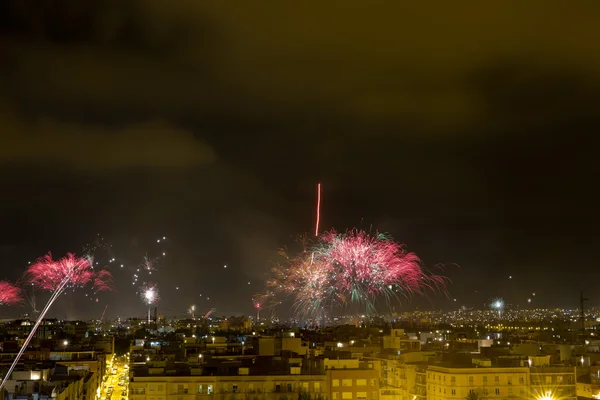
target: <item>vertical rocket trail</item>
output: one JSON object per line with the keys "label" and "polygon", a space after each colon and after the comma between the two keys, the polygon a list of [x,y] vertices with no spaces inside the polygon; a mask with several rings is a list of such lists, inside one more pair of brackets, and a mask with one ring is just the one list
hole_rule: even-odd
{"label": "vertical rocket trail", "polygon": [[[320,216],[321,196],[321,185],[319,182],[317,185],[317,201],[316,220],[315,233],[315,237],[318,237],[319,231]],[[311,265],[313,264],[314,260],[314,251],[311,257]]]}
{"label": "vertical rocket trail", "polygon": [[315,236],[318,237],[319,231],[320,216],[321,196],[321,185],[322,184],[318,183],[317,188],[317,202],[316,221]]}

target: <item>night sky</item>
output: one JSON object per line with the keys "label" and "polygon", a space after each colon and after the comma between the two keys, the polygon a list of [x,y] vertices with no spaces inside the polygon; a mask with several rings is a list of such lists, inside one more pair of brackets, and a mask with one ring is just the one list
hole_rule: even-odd
{"label": "night sky", "polygon": [[[181,315],[193,303],[202,311],[216,306],[218,314],[252,314],[251,294],[258,292],[281,247],[293,248],[297,235],[314,230],[316,182],[323,183],[322,228],[344,231],[354,226],[388,232],[419,255],[428,267],[443,263],[451,280],[450,297],[434,295],[397,305],[397,310],[479,308],[491,297],[504,297],[507,304],[524,306],[535,291],[531,306],[576,306],[580,289],[597,306],[599,228],[600,36],[600,1],[528,1],[492,8],[484,2],[307,1],[287,3],[260,0],[251,2],[119,0],[7,0],[0,2],[0,279],[18,279],[29,262],[51,250],[57,257],[68,251],[79,252],[100,233],[126,268],[111,263],[117,291],[90,301],[82,292],[66,295],[51,313],[60,317],[98,317],[108,303],[108,317],[144,315],[144,308],[132,288],[130,269],[140,263],[142,255],[168,252],[153,276],[161,291],[160,313]],[[3,307],[0,315],[18,315],[29,308]],[[168,239],[164,246],[155,240],[164,236]]]}

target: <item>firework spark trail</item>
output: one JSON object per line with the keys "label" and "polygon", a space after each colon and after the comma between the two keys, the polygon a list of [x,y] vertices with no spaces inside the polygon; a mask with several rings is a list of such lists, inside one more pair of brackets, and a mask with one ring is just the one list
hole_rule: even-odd
{"label": "firework spark trail", "polygon": [[[320,214],[321,198],[321,185],[319,182],[317,185],[317,203],[316,216],[315,233],[315,237],[318,237],[319,233]],[[311,265],[314,261],[314,251],[311,255]]]}
{"label": "firework spark trail", "polygon": [[319,261],[315,262],[312,255],[308,251],[304,251],[294,258],[290,258],[283,254],[288,260],[287,264],[275,267],[272,271],[272,278],[266,281],[266,285],[273,290],[290,297],[295,300],[293,306],[296,313],[306,317],[317,318],[323,313],[323,306],[343,303],[344,299],[340,293],[335,292],[328,269]]}
{"label": "firework spark trail", "polygon": [[[136,251],[126,250],[122,242],[120,246],[116,246],[120,251],[115,252],[113,244],[105,240],[99,233],[95,239],[83,247],[83,254],[90,258],[97,258],[100,262],[92,263],[92,268],[100,263],[113,266],[116,271],[120,271],[131,274],[131,285],[136,288],[136,293],[140,291],[137,288],[141,285],[145,285],[159,269],[160,265],[164,263],[167,257],[170,240],[165,236],[155,237],[148,246],[150,251],[140,254]],[[141,256],[141,261],[133,261]]]}
{"label": "firework spark trail", "polygon": [[147,284],[146,286],[142,287],[140,293],[140,297],[142,301],[148,308],[148,323],[152,322],[151,321],[151,312],[152,306],[154,306],[160,299],[158,288],[156,284]]}
{"label": "firework spark trail", "polygon": [[20,288],[6,281],[0,281],[0,305],[10,305],[19,303],[23,300],[22,296],[22,292]]}
{"label": "firework spark trail", "polygon": [[316,218],[315,237],[318,237],[319,233],[320,214],[321,200],[321,183],[318,183],[317,188],[317,203]]}
{"label": "firework spark trail", "polygon": [[253,296],[252,301],[254,309],[257,311],[257,320],[261,319],[260,318],[260,310],[267,310],[271,309],[280,304],[280,302],[276,300],[275,293],[271,291],[264,291],[266,292],[256,294]]}
{"label": "firework spark trail", "polygon": [[204,316],[203,318],[206,319],[210,317],[215,311],[216,313],[216,308],[213,308],[207,312]]}
{"label": "firework spark trail", "polygon": [[294,258],[287,257],[288,264],[274,269],[273,278],[267,281],[267,286],[286,294],[294,299],[295,309],[301,313],[314,316],[326,306],[333,307],[354,304],[366,306],[368,312],[373,310],[377,299],[383,297],[388,301],[395,298],[400,294],[409,297],[414,294],[424,294],[428,290],[445,290],[446,277],[428,274],[423,270],[421,260],[413,253],[407,252],[403,246],[382,234],[371,235],[361,230],[355,229],[340,235],[334,231],[321,235],[310,250],[305,250]]}
{"label": "firework spark trail", "polygon": [[[37,306],[36,293],[37,289],[34,285],[30,283],[29,284],[25,283],[26,287],[22,291],[23,294],[25,299],[30,306],[32,311],[32,316],[36,315],[40,312],[38,311]],[[31,289],[30,293],[28,293],[27,289]]]}
{"label": "firework spark trail", "polygon": [[260,319],[260,314],[261,306],[262,306],[260,301],[253,299],[253,306],[256,310],[257,314],[256,317],[257,323]]}
{"label": "firework spark trail", "polygon": [[91,283],[99,291],[110,290],[110,273],[106,271],[99,273],[94,272],[89,258],[80,258],[69,252],[64,258],[57,260],[53,260],[50,252],[46,256],[41,257],[29,267],[26,273],[27,281],[42,290],[52,291],[52,295],[39,315],[30,333],[25,340],[4,378],[0,384],[0,390],[2,390],[17,364],[30,343],[38,328],[53,304],[66,288],[73,287],[82,287]]}

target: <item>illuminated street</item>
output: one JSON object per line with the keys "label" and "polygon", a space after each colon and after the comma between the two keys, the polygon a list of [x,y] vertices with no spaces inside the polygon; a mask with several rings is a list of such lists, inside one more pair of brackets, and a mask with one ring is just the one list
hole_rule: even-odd
{"label": "illuminated street", "polygon": [[127,400],[128,398],[127,394],[129,377],[128,379],[128,360],[127,356],[118,357],[114,355],[112,362],[107,363],[106,376],[102,386],[100,395],[102,400]]}

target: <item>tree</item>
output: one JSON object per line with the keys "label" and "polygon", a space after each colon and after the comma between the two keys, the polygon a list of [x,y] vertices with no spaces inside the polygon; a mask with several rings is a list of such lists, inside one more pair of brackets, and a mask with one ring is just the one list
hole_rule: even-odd
{"label": "tree", "polygon": [[465,396],[465,400],[482,400],[487,396],[485,396],[480,392],[477,390],[470,390],[466,397]]}

